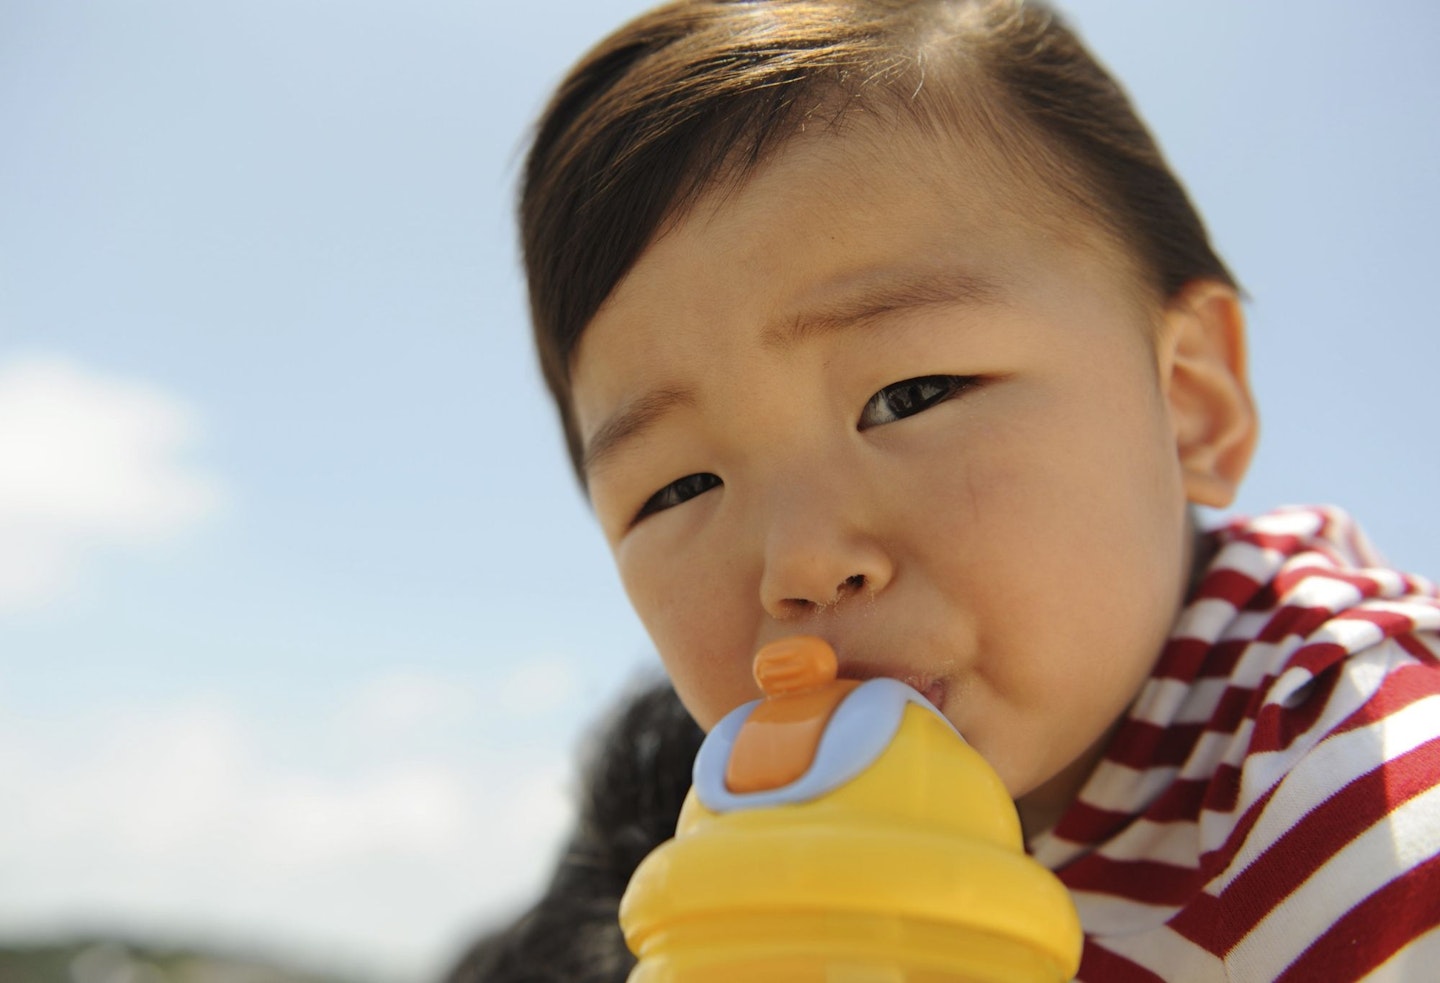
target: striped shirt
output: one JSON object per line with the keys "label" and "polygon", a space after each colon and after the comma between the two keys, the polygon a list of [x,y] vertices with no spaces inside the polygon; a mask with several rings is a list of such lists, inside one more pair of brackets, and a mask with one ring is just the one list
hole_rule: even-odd
{"label": "striped shirt", "polygon": [[1079,979],[1096,983],[1143,981],[1440,980],[1440,599],[1432,582],[1386,569],[1346,514],[1334,509],[1288,509],[1221,528],[1217,553],[1105,756],[1056,827],[1029,844],[1035,857],[1056,872],[1073,893],[1087,935]]}

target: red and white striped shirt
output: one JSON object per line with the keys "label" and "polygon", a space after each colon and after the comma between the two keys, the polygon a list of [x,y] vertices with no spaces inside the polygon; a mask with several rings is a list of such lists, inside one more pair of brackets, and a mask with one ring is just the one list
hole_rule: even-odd
{"label": "red and white striped shirt", "polygon": [[1087,937],[1079,978],[1092,983],[1143,981],[1261,981],[1440,980],[1440,603],[1434,583],[1385,568],[1347,515],[1334,509],[1288,509],[1222,528],[1219,551],[1100,764],[1054,829],[1029,844],[1036,858],[1059,874],[1078,906]]}

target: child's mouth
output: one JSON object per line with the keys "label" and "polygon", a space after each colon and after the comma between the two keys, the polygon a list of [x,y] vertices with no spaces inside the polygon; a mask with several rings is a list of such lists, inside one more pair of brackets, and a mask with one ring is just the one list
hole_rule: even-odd
{"label": "child's mouth", "polygon": [[919,693],[939,711],[943,714],[948,687],[944,679],[935,679],[916,673],[888,670],[882,667],[860,663],[842,663],[837,676],[862,681],[882,677],[891,678],[906,684]]}
{"label": "child's mouth", "polygon": [[943,714],[947,686],[943,680],[936,680],[920,691],[924,698]]}

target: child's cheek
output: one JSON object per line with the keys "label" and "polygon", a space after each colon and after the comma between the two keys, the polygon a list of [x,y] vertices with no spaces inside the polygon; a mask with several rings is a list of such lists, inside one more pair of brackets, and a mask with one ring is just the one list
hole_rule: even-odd
{"label": "child's cheek", "polygon": [[734,550],[681,548],[670,537],[632,537],[616,551],[622,579],[629,596],[684,704],[700,725],[707,730],[730,710],[757,695],[749,669],[755,638],[755,600],[745,595]]}

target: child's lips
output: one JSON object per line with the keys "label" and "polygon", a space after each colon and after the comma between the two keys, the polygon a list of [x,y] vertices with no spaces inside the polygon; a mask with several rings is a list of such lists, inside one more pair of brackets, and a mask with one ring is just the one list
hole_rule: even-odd
{"label": "child's lips", "polygon": [[943,714],[947,688],[944,680],[936,680],[920,691],[927,701]]}
{"label": "child's lips", "polygon": [[886,667],[866,663],[842,661],[839,666],[837,674],[839,678],[851,679],[861,681],[877,678],[890,678],[905,684],[918,692],[939,711],[943,712],[948,688],[945,680],[924,673],[909,671],[901,667]]}

